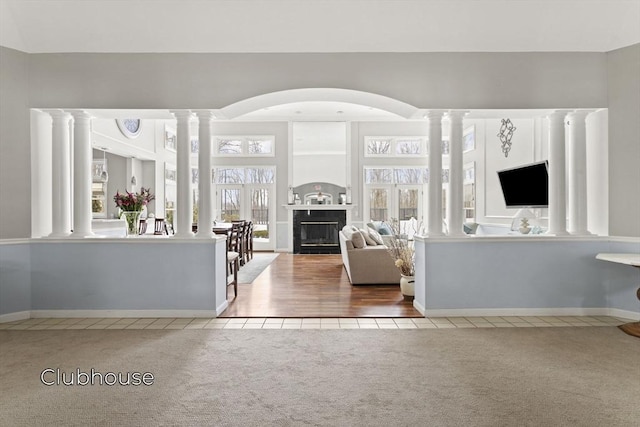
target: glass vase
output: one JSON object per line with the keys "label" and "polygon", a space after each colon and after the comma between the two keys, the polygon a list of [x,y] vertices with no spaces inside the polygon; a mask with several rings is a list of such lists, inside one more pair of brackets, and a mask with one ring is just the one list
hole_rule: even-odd
{"label": "glass vase", "polygon": [[139,232],[139,222],[141,211],[123,211],[121,217],[125,218],[126,226],[126,237],[138,236]]}

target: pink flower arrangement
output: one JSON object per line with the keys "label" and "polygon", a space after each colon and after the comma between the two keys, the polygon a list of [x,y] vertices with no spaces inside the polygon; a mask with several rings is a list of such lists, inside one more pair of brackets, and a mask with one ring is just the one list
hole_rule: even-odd
{"label": "pink flower arrangement", "polygon": [[114,198],[117,207],[124,211],[142,211],[143,207],[156,198],[151,192],[149,188],[142,187],[139,193],[126,192],[121,194],[122,193],[117,192]]}

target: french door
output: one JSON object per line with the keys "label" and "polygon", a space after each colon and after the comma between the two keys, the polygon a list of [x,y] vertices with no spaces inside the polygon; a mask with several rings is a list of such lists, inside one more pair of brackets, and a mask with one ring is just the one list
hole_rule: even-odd
{"label": "french door", "polygon": [[224,222],[229,222],[240,219],[251,220],[253,224],[254,250],[275,250],[275,236],[274,232],[275,216],[275,193],[273,184],[219,184],[217,189],[216,208],[218,213],[217,220]]}
{"label": "french door", "polygon": [[421,185],[412,185],[390,184],[388,185],[378,185],[368,186],[365,195],[365,219],[367,222],[372,221],[388,221],[392,219],[399,220],[401,233],[414,234],[409,228],[415,226],[410,224],[411,217],[420,222],[423,220],[423,189]]}

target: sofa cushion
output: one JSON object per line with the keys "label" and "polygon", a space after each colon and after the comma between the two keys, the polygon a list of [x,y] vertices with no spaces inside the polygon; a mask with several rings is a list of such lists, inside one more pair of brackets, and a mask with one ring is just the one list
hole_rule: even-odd
{"label": "sofa cushion", "polygon": [[364,238],[366,242],[367,246],[375,246],[377,245],[377,241],[370,236],[369,232],[365,229],[361,229],[358,231],[360,231]]}
{"label": "sofa cushion", "polygon": [[343,234],[344,232],[345,237],[347,240],[351,240],[353,232],[354,232],[353,228],[349,225],[345,225],[342,230]]}
{"label": "sofa cushion", "polygon": [[363,235],[360,231],[354,231],[352,235],[350,240],[352,241],[354,248],[359,249],[366,248],[367,244]]}
{"label": "sofa cushion", "polygon": [[383,245],[384,243],[382,238],[380,234],[375,230],[371,228],[369,228],[368,231],[369,236],[379,245]]}

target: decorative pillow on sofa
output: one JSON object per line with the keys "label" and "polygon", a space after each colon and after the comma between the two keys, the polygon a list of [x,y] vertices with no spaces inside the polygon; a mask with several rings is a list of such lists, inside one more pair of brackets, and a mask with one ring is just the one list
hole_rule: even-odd
{"label": "decorative pillow on sofa", "polygon": [[392,235],[393,231],[389,225],[383,221],[372,221],[374,222],[367,223],[367,226],[372,229],[376,231],[381,235]]}
{"label": "decorative pillow on sofa", "polygon": [[377,244],[377,242],[370,236],[368,231],[364,229],[359,229],[359,230],[363,236],[366,242],[367,246],[376,246]]}
{"label": "decorative pillow on sofa", "polygon": [[342,230],[342,231],[345,236],[347,240],[351,240],[352,235],[354,231],[351,225],[345,225]]}
{"label": "decorative pillow on sofa", "polygon": [[373,239],[376,243],[378,245],[383,245],[384,243],[382,238],[380,234],[375,230],[371,228],[369,228],[368,231],[369,237]]}
{"label": "decorative pillow on sofa", "polygon": [[351,241],[354,247],[355,248],[360,249],[366,247],[367,244],[363,235],[360,231],[354,231],[351,237]]}

